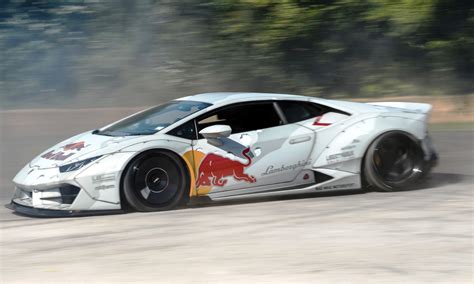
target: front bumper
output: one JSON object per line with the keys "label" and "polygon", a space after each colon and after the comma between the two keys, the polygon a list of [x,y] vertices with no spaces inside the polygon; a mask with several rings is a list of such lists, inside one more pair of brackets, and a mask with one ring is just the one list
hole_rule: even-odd
{"label": "front bumper", "polygon": [[37,216],[69,216],[84,215],[85,211],[95,214],[111,210],[113,212],[121,210],[120,193],[120,180],[123,167],[134,153],[116,153],[105,156],[76,171],[66,172],[60,172],[58,168],[47,168],[43,169],[26,165],[16,176],[13,181],[16,187],[10,208],[20,213]]}
{"label": "front bumper", "polygon": [[63,184],[44,189],[30,189],[24,188],[17,186],[12,200],[19,204],[26,206],[34,207],[38,207],[60,209],[64,210],[69,208],[74,201],[75,201],[81,190],[81,188],[70,184]]}

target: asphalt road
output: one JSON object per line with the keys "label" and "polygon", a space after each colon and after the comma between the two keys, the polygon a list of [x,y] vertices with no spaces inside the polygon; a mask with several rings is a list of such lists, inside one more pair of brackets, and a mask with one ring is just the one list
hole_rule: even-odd
{"label": "asphalt road", "polygon": [[[1,235],[1,283],[134,282],[166,283],[187,282],[246,283],[261,282],[286,283],[290,282],[309,283],[473,283],[473,233],[474,132],[433,132],[434,143],[440,154],[440,163],[425,186],[419,190],[392,193],[362,192],[264,198],[202,204],[180,210],[156,213],[135,213],[77,218],[39,219],[15,215],[6,208],[0,207]],[[62,110],[0,112],[0,203],[7,204],[13,191],[11,180],[15,173],[34,156],[51,145],[74,134],[103,125],[136,110],[124,109],[103,109],[99,110]]]}

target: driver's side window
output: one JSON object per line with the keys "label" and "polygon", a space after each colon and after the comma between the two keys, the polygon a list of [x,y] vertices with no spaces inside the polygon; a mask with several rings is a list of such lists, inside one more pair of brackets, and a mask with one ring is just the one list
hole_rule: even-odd
{"label": "driver's side window", "polygon": [[232,134],[268,128],[276,126],[283,125],[284,123],[276,111],[272,102],[258,102],[256,103],[251,103],[241,104],[225,107],[219,110],[213,112],[198,119],[197,122],[198,132],[209,126],[220,124],[221,125],[229,125],[232,129]]}

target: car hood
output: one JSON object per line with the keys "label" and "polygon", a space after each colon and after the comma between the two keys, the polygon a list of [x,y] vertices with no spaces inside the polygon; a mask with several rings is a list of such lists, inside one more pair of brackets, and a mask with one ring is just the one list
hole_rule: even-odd
{"label": "car hood", "polygon": [[113,152],[120,148],[119,146],[124,143],[138,138],[137,136],[115,137],[106,136],[94,134],[90,131],[88,131],[65,140],[48,149],[36,157],[29,163],[30,167],[47,168],[57,167],[66,164],[92,157],[107,154]]}

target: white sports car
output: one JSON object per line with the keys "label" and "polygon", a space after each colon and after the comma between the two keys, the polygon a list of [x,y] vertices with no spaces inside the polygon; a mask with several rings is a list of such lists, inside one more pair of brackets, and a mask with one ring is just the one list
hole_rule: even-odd
{"label": "white sports car", "polygon": [[278,192],[294,193],[358,189],[366,185],[382,191],[403,190],[423,179],[438,159],[427,132],[427,119],[431,105],[415,103],[356,103],[280,94],[244,93],[207,93],[182,98],[145,110],[99,129],[82,133],[56,145],[37,156],[16,175],[13,181],[16,187],[10,207],[20,213],[39,216],[67,215],[121,210],[125,207],[140,211],[168,210],[187,203],[192,197],[207,196],[213,199],[250,195],[274,194]]}

